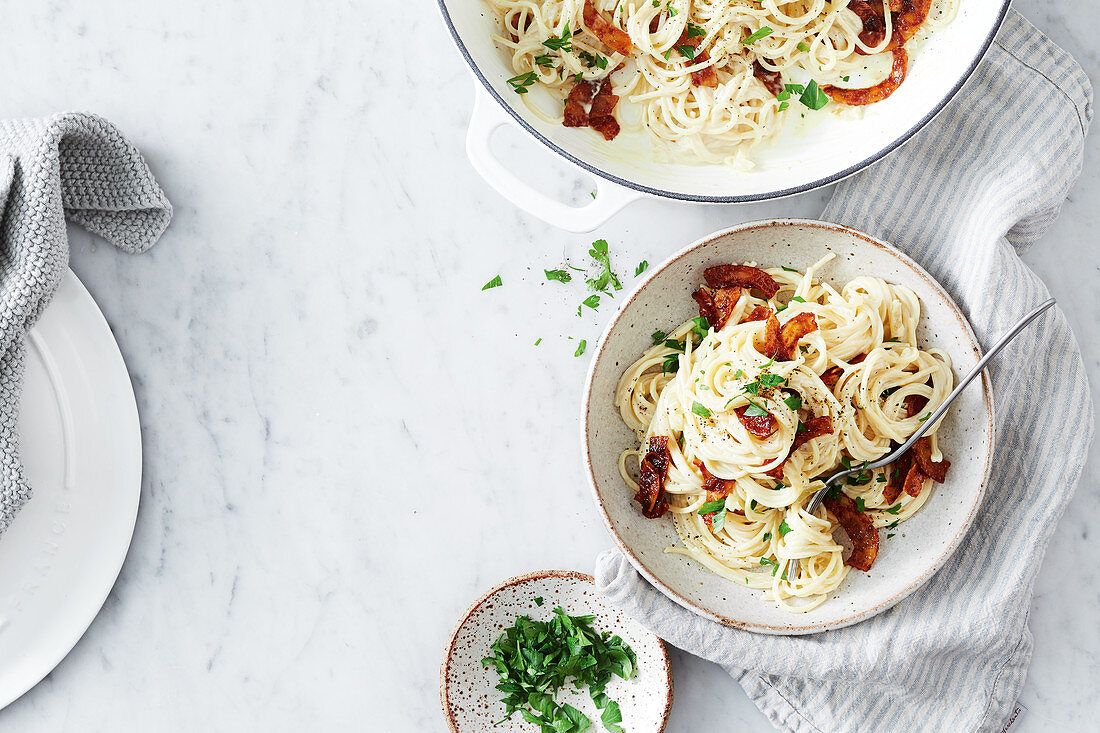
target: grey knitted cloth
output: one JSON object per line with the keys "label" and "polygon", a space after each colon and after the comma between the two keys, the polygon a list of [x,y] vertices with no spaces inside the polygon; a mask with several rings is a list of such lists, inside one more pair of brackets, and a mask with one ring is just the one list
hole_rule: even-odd
{"label": "grey knitted cloth", "polygon": [[41,119],[0,121],[0,354],[0,526],[0,532],[5,531],[32,492],[25,478],[19,452],[18,422],[25,353],[25,336],[52,298],[67,266],[69,253],[65,221],[69,218],[127,252],[140,253],[154,244],[170,222],[172,208],[139,152],[112,124],[94,115],[69,113]]}
{"label": "grey knitted cloth", "polygon": [[[795,733],[861,733],[865,731],[999,731],[1011,712],[1026,675],[1032,644],[1027,619],[1034,585],[1047,544],[1081,474],[1093,430],[1093,411],[1081,354],[1063,314],[1055,308],[1029,328],[990,366],[996,409],[996,451],[985,500],[968,535],[955,554],[925,586],[892,609],[851,627],[800,637],[769,637],[729,628],[696,616],[654,590],[617,551],[600,556],[595,574],[599,591],[670,643],[721,664],[778,729]],[[1058,212],[1082,166],[1084,141],[1092,117],[1092,89],[1080,65],[1016,13],[1010,13],[989,53],[957,98],[910,143],[839,187],[822,217],[883,237],[911,256],[942,283],[967,315],[980,341],[988,346],[1021,315],[1050,295],[1017,254],[1037,243]]]}

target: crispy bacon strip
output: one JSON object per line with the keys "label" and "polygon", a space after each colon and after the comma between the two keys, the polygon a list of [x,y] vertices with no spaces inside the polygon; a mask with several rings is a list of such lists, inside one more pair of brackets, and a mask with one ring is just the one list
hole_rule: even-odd
{"label": "crispy bacon strip", "polygon": [[918,497],[923,487],[926,476],[919,465],[914,461],[910,467],[905,479],[903,486],[905,493],[914,498]]}
{"label": "crispy bacon strip", "polygon": [[587,127],[589,123],[589,115],[585,107],[592,101],[594,90],[593,84],[584,80],[580,80],[573,85],[565,101],[564,120],[563,125],[567,127]]}
{"label": "crispy bacon strip", "polygon": [[893,26],[890,50],[903,46],[906,41],[915,35],[927,18],[931,5],[931,0],[889,0],[890,9],[896,13],[892,16]]}
{"label": "crispy bacon strip", "polygon": [[756,336],[754,340],[754,346],[758,352],[770,358],[777,358],[782,347],[781,334],[781,330],[778,322],[774,315],[769,315],[767,319],[763,333]]}
{"label": "crispy bacon strip", "polygon": [[931,456],[932,452],[931,439],[926,436],[919,439],[912,449],[917,464],[923,473],[938,483],[943,483],[946,478],[946,473],[950,466],[950,461],[944,460],[937,462],[933,461]]}
{"label": "crispy bacon strip", "polygon": [[[693,65],[706,63],[710,61],[710,57],[705,50],[699,50],[700,45],[704,38],[700,36],[689,36],[685,28],[675,45],[678,52],[682,46],[690,46],[693,50],[693,55],[689,60]],[[693,86],[702,86],[715,88],[719,85],[716,73],[712,65],[708,65],[703,68],[690,72]]]}
{"label": "crispy bacon strip", "polygon": [[703,476],[704,482],[703,487],[707,494],[707,501],[710,502],[726,498],[736,485],[736,481],[721,479],[711,474],[704,464],[699,461],[695,461],[696,466],[698,467]]}
{"label": "crispy bacon strip", "polygon": [[783,324],[780,334],[780,347],[776,360],[783,361],[793,360],[798,343],[802,337],[818,330],[818,326],[815,316],[810,313],[803,312],[798,314]]}
{"label": "crispy bacon strip", "polygon": [[[822,380],[830,390],[834,389],[841,376],[843,375],[844,369],[838,365],[827,369],[821,375]],[[861,354],[847,362],[850,364],[856,364],[860,363],[866,358],[867,354]]]}
{"label": "crispy bacon strip", "polygon": [[759,438],[765,438],[771,435],[776,429],[776,425],[774,417],[769,413],[758,416],[748,416],[745,414],[749,407],[749,405],[734,409],[738,419],[749,433]]}
{"label": "crispy bacon strip", "polygon": [[904,404],[906,409],[906,417],[913,417],[919,414],[926,406],[928,401],[925,397],[917,395],[910,395],[905,398]]}
{"label": "crispy bacon strip", "polygon": [[[847,7],[858,15],[864,28],[858,35],[859,39],[867,46],[874,47],[881,43],[885,36],[884,13],[880,2],[876,7],[870,3],[863,0],[851,0]],[[861,49],[857,49],[857,53],[866,56],[866,52]]]}
{"label": "crispy bacon strip", "polygon": [[629,35],[624,31],[614,25],[597,12],[592,0],[585,0],[583,11],[583,21],[588,30],[607,46],[617,53],[626,56],[631,53],[632,45]]}
{"label": "crispy bacon strip", "polygon": [[656,436],[650,438],[648,451],[642,459],[640,468],[639,489],[634,498],[641,506],[643,515],[650,519],[662,517],[668,511],[668,505],[663,495],[663,485],[671,460],[667,445],[668,438],[664,436]]}
{"label": "crispy bacon strip", "polygon": [[882,101],[891,95],[903,82],[907,72],[908,56],[904,48],[893,48],[893,61],[890,73],[882,82],[871,87],[858,89],[850,89],[827,85],[821,87],[822,91],[835,101],[854,106],[862,106]]}
{"label": "crispy bacon strip", "polygon": [[756,79],[758,79],[773,96],[777,96],[784,91],[784,84],[780,72],[776,71],[771,71],[762,66],[758,61],[754,61],[753,68],[753,73]]}
{"label": "crispy bacon strip", "polygon": [[726,264],[708,268],[703,272],[706,283],[712,288],[733,287],[754,288],[764,294],[767,299],[771,299],[779,291],[779,284],[767,273],[757,268],[743,265],[734,265]]}
{"label": "crispy bacon strip", "polygon": [[846,562],[850,566],[865,572],[869,571],[877,556],[879,541],[878,533],[869,516],[859,511],[854,501],[841,491],[835,498],[828,497],[823,501],[830,513],[832,513],[846,533],[853,544],[853,552]]}
{"label": "crispy bacon strip", "polygon": [[774,314],[771,309],[765,306],[756,306],[753,310],[742,319],[741,322],[742,323],[766,320]]}
{"label": "crispy bacon strip", "polygon": [[805,430],[796,434],[791,451],[796,450],[812,439],[832,434],[834,429],[831,416],[826,415],[809,419],[803,423]]}
{"label": "crispy bacon strip", "polygon": [[717,317],[717,321],[710,321],[717,331],[723,328],[732,315],[737,303],[742,295],[742,289],[737,287],[732,287],[728,288],[718,288],[713,291],[712,295]]}
{"label": "crispy bacon strip", "polygon": [[719,328],[716,324],[718,320],[718,314],[715,302],[710,292],[701,288],[692,293],[692,297],[697,303],[700,316],[703,317],[717,329]]}
{"label": "crispy bacon strip", "polygon": [[605,139],[609,141],[615,138],[621,130],[619,124],[612,114],[619,99],[613,92],[610,77],[606,77],[592,101],[589,116],[589,126],[602,134]]}
{"label": "crispy bacon strip", "polygon": [[883,491],[884,499],[891,505],[895,503],[902,492],[912,465],[912,453],[907,453],[894,462],[886,467],[887,484]]}

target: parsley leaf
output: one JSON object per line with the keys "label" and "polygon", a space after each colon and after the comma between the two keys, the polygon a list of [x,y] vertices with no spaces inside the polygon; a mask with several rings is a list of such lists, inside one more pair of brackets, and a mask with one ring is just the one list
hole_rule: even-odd
{"label": "parsley leaf", "polygon": [[901,504],[899,503],[895,505],[884,510],[889,514],[896,515],[900,512],[901,508]]}
{"label": "parsley leaf", "polygon": [[501,276],[497,275],[484,285],[481,290],[484,291],[493,288],[502,286]]}
{"label": "parsley leaf", "polygon": [[789,408],[796,411],[802,407],[802,403],[801,396],[797,393],[791,393],[784,401]]}
{"label": "parsley leaf", "polygon": [[781,269],[788,272],[798,273],[799,271],[793,268],[788,267],[784,266],[781,266]]}
{"label": "parsley leaf", "polygon": [[766,542],[770,541],[772,537],[772,533],[770,532],[766,532],[762,537],[762,541]]}
{"label": "parsley leaf", "polygon": [[796,47],[799,51],[806,52],[810,50],[809,46],[803,42],[799,42]]}
{"label": "parsley leaf", "polygon": [[702,27],[688,22],[686,29],[688,38],[697,37],[706,37],[707,31]]}
{"label": "parsley leaf", "polygon": [[654,332],[651,336],[652,341],[654,346],[662,343],[665,339],[667,335],[665,332],[659,330]]}
{"label": "parsley leaf", "polygon": [[547,281],[558,281],[564,283],[570,282],[572,277],[568,271],[563,269],[557,269],[553,270],[544,270]]}
{"label": "parsley leaf", "polygon": [[675,49],[683,56],[690,60],[694,60],[696,51],[695,46],[685,44],[675,46]]}
{"label": "parsley leaf", "polygon": [[806,106],[814,110],[821,110],[828,102],[828,96],[822,91],[814,80],[809,81],[800,97],[800,101]]}
{"label": "parsley leaf", "polygon": [[866,511],[865,501],[862,496],[858,496],[854,498],[856,504],[858,512],[865,513]]}
{"label": "parsley leaf", "polygon": [[919,422],[923,422],[922,423],[926,421],[930,418],[932,413],[930,412],[929,412],[919,419]]}
{"label": "parsley leaf", "polygon": [[580,340],[580,341],[576,351],[574,355],[575,357],[579,357],[585,353],[587,343],[585,339]]}
{"label": "parsley leaf", "polygon": [[648,263],[646,260],[642,260],[637,266],[635,270],[635,277],[636,277],[643,273],[648,267]]}
{"label": "parsley leaf", "polygon": [[788,533],[792,531],[792,530],[786,522],[787,521],[783,520],[780,525],[778,530],[780,534],[780,536],[784,536]]}
{"label": "parsley leaf", "polygon": [[743,414],[747,417],[758,417],[768,415],[768,412],[758,405],[750,400],[749,405]]}
{"label": "parsley leaf", "polygon": [[712,514],[724,509],[726,503],[725,499],[721,499],[705,503],[698,509],[698,514],[703,515]]}
{"label": "parsley leaf", "polygon": [[572,52],[572,35],[567,21],[563,30],[559,37],[553,37],[544,41],[542,45],[552,50],[560,50],[568,52]]}
{"label": "parsley leaf", "polygon": [[692,332],[702,337],[706,336],[711,325],[706,317],[701,317],[703,316],[692,319],[693,326],[692,327]]}
{"label": "parsley leaf", "polygon": [[767,26],[763,26],[758,30],[745,38],[741,39],[741,43],[745,45],[752,45],[754,42],[770,35],[774,32],[772,28]]}
{"label": "parsley leaf", "polygon": [[691,409],[692,412],[702,417],[711,417],[712,415],[711,411],[697,401],[693,401]]}
{"label": "parsley leaf", "polygon": [[600,296],[596,294],[591,295],[583,301],[582,300],[582,305],[586,306],[596,311],[600,303]]}
{"label": "parsley leaf", "polygon": [[535,83],[537,79],[537,75],[532,71],[509,78],[507,82],[517,94],[526,94],[528,91],[528,87]]}
{"label": "parsley leaf", "polygon": [[606,240],[600,239],[592,243],[589,254],[601,267],[600,273],[594,278],[585,278],[590,289],[606,293],[609,285],[616,290],[621,290],[622,286],[618,278],[614,273],[611,268],[608,252],[608,244]]}

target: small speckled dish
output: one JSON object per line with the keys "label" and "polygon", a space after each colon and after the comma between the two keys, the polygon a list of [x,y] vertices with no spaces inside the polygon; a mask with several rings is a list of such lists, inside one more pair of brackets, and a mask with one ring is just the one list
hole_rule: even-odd
{"label": "small speckled dish", "polygon": [[[634,651],[637,657],[636,674],[631,681],[613,677],[606,693],[620,705],[624,729],[633,733],[659,732],[665,728],[673,699],[673,686],[670,662],[663,641],[616,608],[596,592],[592,576],[572,571],[541,571],[511,578],[494,587],[473,603],[456,626],[450,638],[441,668],[440,691],[443,710],[451,730],[460,733],[479,731],[531,731],[536,727],[524,721],[518,712],[502,725],[493,727],[504,715],[505,708],[495,687],[499,680],[496,670],[482,667],[481,659],[489,655],[492,643],[522,614],[542,621],[550,618],[556,606],[561,606],[568,615],[594,615],[593,628],[619,635]],[[558,694],[557,699],[578,708],[594,721],[593,731],[601,730],[600,716],[587,691],[574,695],[570,684]],[[536,604],[535,597],[543,598],[542,606]]]}
{"label": "small speckled dish", "polygon": [[791,614],[765,599],[763,594],[723,579],[686,557],[664,552],[667,547],[679,544],[671,519],[644,520],[618,472],[618,457],[624,449],[637,447],[635,434],[623,423],[613,402],[620,374],[651,345],[650,335],[657,330],[669,331],[698,313],[690,295],[703,280],[703,269],[716,264],[752,261],[763,267],[789,266],[803,271],[830,252],[838,255],[816,275],[838,287],[859,275],[871,275],[912,288],[922,302],[922,316],[917,333],[920,345],[940,347],[950,354],[956,379],[970,370],[980,357],[980,348],[962,312],[942,287],[916,263],[886,243],[847,227],[813,220],[770,220],[748,223],[712,234],[682,249],[651,272],[621,304],[596,348],[582,402],[582,451],[597,508],[621,551],[645,578],[674,601],[697,613],[726,625],[767,634],[806,634],[850,625],[888,609],[924,584],[950,557],[966,533],[981,502],[990,469],[994,440],[994,412],[991,387],[987,376],[964,392],[944,419],[940,432],[944,454],[952,463],[947,482],[933,487],[933,494],[920,512],[898,527],[896,537],[882,540],[877,560],[868,574],[853,569],[839,588],[818,608],[803,614]]}

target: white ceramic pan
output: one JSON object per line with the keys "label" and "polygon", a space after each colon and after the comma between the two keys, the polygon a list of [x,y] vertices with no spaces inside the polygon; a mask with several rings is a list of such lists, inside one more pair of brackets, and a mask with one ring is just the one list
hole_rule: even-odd
{"label": "white ceramic pan", "polygon": [[[875,162],[909,139],[947,104],[973,71],[993,39],[1008,8],[1009,0],[960,0],[959,14],[949,26],[935,33],[916,51],[903,87],[885,101],[863,108],[862,114],[825,115],[809,129],[781,133],[781,138],[753,154],[757,167],[745,173],[720,165],[688,166],[665,163],[648,154],[643,140],[606,142],[592,131],[548,124],[532,114],[505,81],[514,75],[507,56],[490,39],[496,23],[481,0],[439,0],[441,11],[456,44],[477,79],[475,102],[467,139],[467,153],[476,170],[498,192],[522,210],[569,231],[591,231],[629,203],[646,195],[709,203],[731,203],[755,201],[796,194],[840,180]],[[495,130],[503,125],[517,126],[570,162],[595,177],[597,189],[594,202],[580,208],[567,206],[538,192],[523,181],[534,172],[510,170],[493,156],[488,143]]]}

